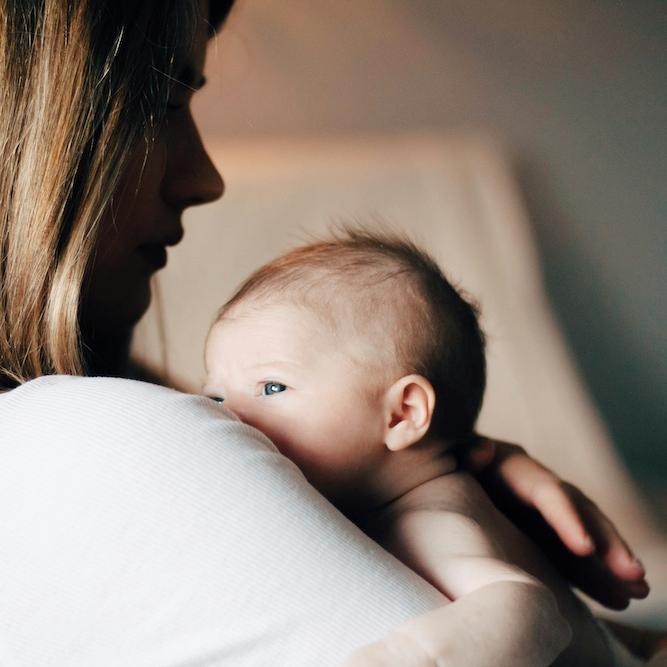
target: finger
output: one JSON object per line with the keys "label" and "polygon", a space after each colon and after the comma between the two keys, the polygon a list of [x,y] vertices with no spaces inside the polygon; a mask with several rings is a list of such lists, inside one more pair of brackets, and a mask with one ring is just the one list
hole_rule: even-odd
{"label": "finger", "polygon": [[574,574],[575,585],[588,595],[608,607],[619,610],[627,607],[632,599],[643,599],[648,595],[649,589],[647,582],[627,582],[619,580],[597,557],[592,557],[587,568]]}
{"label": "finger", "polygon": [[[575,567],[571,573],[573,583],[603,604],[615,610],[625,609],[632,598],[645,598],[649,591],[648,585],[644,580],[643,569],[612,523],[600,511],[597,506],[575,487],[559,480],[548,469],[542,469],[535,486],[520,489],[526,501],[535,507],[565,546],[576,556],[589,556],[595,552],[596,558],[590,561],[590,567],[578,573]],[[520,456],[512,465],[516,466],[515,474],[523,462]]]}
{"label": "finger", "polygon": [[596,556],[582,558],[571,556],[563,565],[563,572],[573,585],[590,597],[606,607],[616,610],[622,610],[628,607],[631,597],[625,585],[618,581],[599,560]]}
{"label": "finger", "polygon": [[582,559],[573,556],[564,565],[563,572],[574,585],[592,598],[609,608],[619,610],[624,609],[628,606],[631,599],[642,599],[648,594],[648,585],[645,581],[639,582],[627,582],[619,580],[598,557],[594,556]]}
{"label": "finger", "polygon": [[578,556],[588,556],[594,553],[596,545],[581,515],[580,510],[568,494],[567,487],[555,480],[548,480],[535,489],[532,496],[532,503],[547,523],[556,533],[565,546],[573,553]]}
{"label": "finger", "polygon": [[558,478],[546,468],[533,459],[528,457],[519,447],[506,448],[499,453],[497,466],[498,474],[517,497],[529,506],[533,506],[535,492],[544,486],[549,486],[558,483]]}
{"label": "finger", "polygon": [[636,599],[644,599],[649,595],[650,591],[650,584],[645,580],[641,580],[643,581],[630,583],[626,584],[628,590],[631,598]]}
{"label": "finger", "polygon": [[645,571],[642,564],[635,556],[614,525],[585,494],[575,487],[554,478],[553,482],[543,481],[533,494],[533,504],[567,547],[576,555],[585,556],[595,552],[603,564],[613,576],[625,582],[635,582],[639,584],[632,592],[638,592],[643,598],[649,591],[644,579]]}
{"label": "finger", "polygon": [[624,581],[633,582],[640,582],[644,580],[645,570],[642,564],[621,536],[612,521],[607,518],[590,499],[573,486],[570,493],[577,498],[577,505],[593,537],[596,553],[613,575]]}
{"label": "finger", "polygon": [[620,596],[626,596],[631,599],[642,599],[648,595],[650,588],[645,579],[645,571],[640,561],[636,558],[627,544],[621,537],[613,523],[602,514],[595,504],[576,488],[572,487],[571,493],[579,497],[578,504],[586,522],[591,528],[595,545],[596,556],[602,568],[608,571],[610,579],[609,584],[609,590],[615,592]]}
{"label": "finger", "polygon": [[641,561],[635,557],[627,545],[616,535],[611,537],[614,543],[608,543],[606,553],[603,554],[604,559],[611,571],[622,580],[630,582],[638,582],[643,581],[646,573]]}
{"label": "finger", "polygon": [[515,498],[536,511],[560,542],[550,547],[557,551],[562,549],[561,564],[571,582],[583,591],[606,606],[619,610],[627,607],[631,598],[642,598],[648,594],[648,585],[644,578],[644,569],[613,525],[590,499],[573,486],[563,482],[552,472],[526,455],[520,447],[507,443],[494,441],[495,451],[489,448],[488,439],[480,437],[479,444],[482,460],[488,457],[489,451],[493,452],[493,475],[511,490]]}
{"label": "finger", "polygon": [[594,542],[579,508],[573,499],[573,487],[564,483],[551,471],[526,456],[520,451],[514,451],[500,465],[499,473],[507,480],[511,480],[511,485],[518,498],[528,505],[534,507],[541,515],[570,551],[579,556],[589,556],[594,550]]}
{"label": "finger", "polygon": [[[598,601],[604,606],[614,611],[622,611],[628,608],[630,604],[630,599],[624,596],[611,593],[609,593],[608,597],[598,596]],[[583,588],[584,592],[586,592]]]}

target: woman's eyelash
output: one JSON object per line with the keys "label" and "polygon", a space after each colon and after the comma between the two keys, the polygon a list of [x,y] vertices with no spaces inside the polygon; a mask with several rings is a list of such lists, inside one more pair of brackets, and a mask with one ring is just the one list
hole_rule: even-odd
{"label": "woman's eyelash", "polygon": [[287,388],[284,384],[277,382],[265,382],[262,388],[262,395],[267,396],[276,394],[284,392]]}

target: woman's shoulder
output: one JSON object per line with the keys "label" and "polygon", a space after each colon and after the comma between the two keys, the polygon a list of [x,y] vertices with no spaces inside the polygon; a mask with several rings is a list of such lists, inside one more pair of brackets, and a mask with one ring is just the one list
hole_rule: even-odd
{"label": "woman's shoulder", "polygon": [[6,412],[15,416],[31,414],[36,421],[45,416],[59,415],[64,423],[71,416],[74,422],[80,422],[88,417],[107,420],[122,415],[128,418],[156,417],[156,412],[169,414],[174,407],[188,404],[194,407],[200,403],[202,397],[190,396],[165,387],[135,380],[109,377],[83,377],[63,375],[51,375],[36,378],[0,396],[0,412]]}
{"label": "woman's shoulder", "polygon": [[67,375],[47,375],[29,381],[2,395],[2,399],[7,399],[15,405],[48,402],[54,401],[59,404],[66,404],[74,400],[94,404],[98,401],[118,400],[122,403],[129,399],[142,398],[152,403],[158,403],[169,400],[182,393],[170,388],[137,380],[113,377],[87,377]]}
{"label": "woman's shoulder", "polygon": [[5,436],[38,438],[42,434],[56,440],[63,439],[106,441],[111,440],[115,442],[131,439],[144,442],[159,440],[163,443],[175,439],[192,441],[211,437],[213,431],[217,437],[250,439],[266,447],[274,448],[272,444],[258,432],[244,425],[231,413],[215,402],[203,396],[188,394],[169,388],[141,381],[108,377],[83,377],[55,375],[40,377],[0,396],[0,422]]}
{"label": "woman's shoulder", "polygon": [[[53,378],[36,380],[0,396],[0,521],[4,539],[0,571],[0,628],[4,627],[3,604],[10,621],[1,637],[21,664],[125,664],[224,663],[230,655],[235,665],[278,664],[337,664],[357,645],[381,635],[410,616],[433,607],[441,597],[358,532],[309,486],[295,465],[280,454],[258,432],[234,419],[214,401],[135,381],[94,378]],[[341,600],[331,615],[330,599]]]}

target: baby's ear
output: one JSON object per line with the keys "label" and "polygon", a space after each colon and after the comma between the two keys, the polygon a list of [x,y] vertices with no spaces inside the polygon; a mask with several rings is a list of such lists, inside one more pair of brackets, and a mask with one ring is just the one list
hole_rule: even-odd
{"label": "baby's ear", "polygon": [[412,374],[403,377],[398,380],[390,387],[385,396],[385,444],[391,451],[398,451],[418,442],[424,437],[430,426],[435,404],[435,393],[431,384],[424,376]]}

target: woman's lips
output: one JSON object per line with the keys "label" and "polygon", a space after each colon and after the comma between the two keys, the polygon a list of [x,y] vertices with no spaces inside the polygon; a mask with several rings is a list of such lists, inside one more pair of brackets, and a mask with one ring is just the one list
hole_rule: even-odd
{"label": "woman's lips", "polygon": [[152,269],[157,271],[163,268],[167,263],[167,252],[165,246],[157,244],[145,244],[138,247],[139,253]]}

